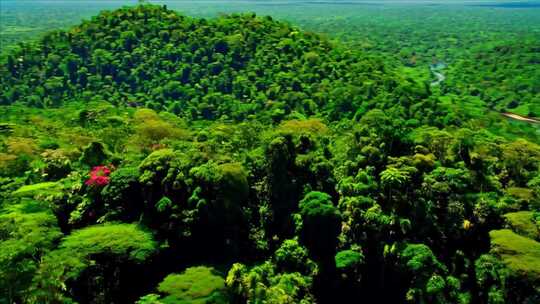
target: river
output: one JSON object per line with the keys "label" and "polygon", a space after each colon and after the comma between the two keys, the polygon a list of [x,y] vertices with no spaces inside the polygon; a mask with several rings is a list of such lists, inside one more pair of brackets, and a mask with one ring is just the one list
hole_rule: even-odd
{"label": "river", "polygon": [[441,72],[445,67],[446,69],[446,64],[441,62],[438,62],[438,63],[430,65],[430,70],[436,78],[437,79],[431,82],[431,86],[436,86],[438,85],[446,79],[445,75]]}

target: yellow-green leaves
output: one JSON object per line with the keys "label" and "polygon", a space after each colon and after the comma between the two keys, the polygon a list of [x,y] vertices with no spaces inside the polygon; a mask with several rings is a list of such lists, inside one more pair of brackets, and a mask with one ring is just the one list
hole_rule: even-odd
{"label": "yellow-green leaves", "polygon": [[151,234],[142,230],[137,226],[133,224],[108,224],[92,226],[75,231],[64,239],[60,245],[60,249],[68,253],[75,253],[85,258],[89,258],[97,254],[112,254],[120,259],[125,258],[137,262],[141,262],[151,255],[155,249],[156,245],[152,238]]}
{"label": "yellow-green leaves", "polygon": [[492,247],[491,252],[501,257],[503,262],[512,272],[511,274],[515,276],[522,276],[534,282],[540,282],[540,243],[534,240],[517,234],[508,229],[496,230],[490,232]]}
{"label": "yellow-green leaves", "polygon": [[229,302],[225,292],[225,280],[212,268],[203,266],[189,267],[182,274],[169,274],[159,285],[157,290],[166,296],[161,298],[157,295],[148,295],[142,298],[138,303],[145,303],[184,304],[228,304]]}

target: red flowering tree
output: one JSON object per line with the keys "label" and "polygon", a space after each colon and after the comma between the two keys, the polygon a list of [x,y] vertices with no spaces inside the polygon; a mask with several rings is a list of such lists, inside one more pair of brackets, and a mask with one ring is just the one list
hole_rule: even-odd
{"label": "red flowering tree", "polygon": [[110,168],[106,166],[95,166],[97,167],[93,167],[89,174],[90,175],[89,179],[85,182],[86,185],[94,187],[102,187],[108,184],[110,180],[109,176],[111,172]]}

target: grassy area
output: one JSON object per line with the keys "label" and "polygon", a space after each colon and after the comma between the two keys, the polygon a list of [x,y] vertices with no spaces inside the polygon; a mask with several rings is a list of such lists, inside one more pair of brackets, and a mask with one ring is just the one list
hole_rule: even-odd
{"label": "grassy area", "polygon": [[540,237],[539,230],[537,226],[533,217],[533,212],[529,211],[522,211],[518,212],[508,213],[504,215],[508,224],[512,229],[515,232],[521,235],[534,239]]}
{"label": "grassy area", "polygon": [[533,282],[540,282],[540,243],[532,239],[519,235],[508,229],[504,229],[500,230],[495,230],[490,232],[492,247],[492,252],[500,256],[502,260],[512,272],[512,275],[525,277]]}

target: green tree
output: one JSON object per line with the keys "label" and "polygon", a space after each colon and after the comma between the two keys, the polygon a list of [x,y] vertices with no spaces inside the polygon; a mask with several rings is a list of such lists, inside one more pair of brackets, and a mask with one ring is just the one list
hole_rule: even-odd
{"label": "green tree", "polygon": [[27,301],[28,297],[28,291],[34,275],[39,265],[39,259],[53,248],[56,242],[62,235],[57,225],[57,221],[50,210],[44,207],[41,203],[33,201],[28,201],[25,203],[6,207],[0,215],[0,277],[3,277],[0,281],[0,302],[11,303]]}
{"label": "green tree", "polygon": [[476,282],[479,288],[479,293],[482,303],[494,304],[505,303],[506,294],[505,294],[508,271],[504,265],[495,257],[488,254],[483,254],[475,262],[475,266]]}
{"label": "green tree", "polygon": [[309,259],[308,253],[306,249],[300,245],[296,239],[290,239],[284,241],[279,248],[275,251],[274,256],[274,260],[278,271],[285,272],[298,272],[307,275],[312,275],[316,274],[317,270],[317,266],[314,262]]}
{"label": "green tree", "polygon": [[301,222],[299,223],[300,237],[301,242],[307,247],[311,255],[317,260],[324,260],[334,256],[337,244],[337,237],[340,232],[341,226],[341,216],[339,211],[333,204],[329,195],[321,192],[312,191],[305,196],[299,203],[299,213],[301,217]]}
{"label": "green tree", "polygon": [[386,167],[388,168],[380,173],[380,180],[382,188],[388,191],[388,199],[391,200],[393,199],[392,194],[393,194],[401,189],[406,188],[411,178],[409,172],[393,167]]}
{"label": "green tree", "polygon": [[405,295],[405,300],[410,303],[468,303],[469,299],[469,294],[461,292],[461,285],[459,280],[452,276],[448,276],[448,270],[435,256],[429,247],[423,244],[407,244],[405,248],[399,254],[399,260],[400,266],[407,272],[407,277],[411,280]]}
{"label": "green tree", "polygon": [[308,276],[304,276],[297,272],[293,273],[281,273],[277,272],[270,262],[250,268],[238,263],[233,264],[229,272],[225,281],[226,285],[233,294],[233,297],[238,301],[252,304],[259,303],[273,303],[290,304],[297,303],[308,304],[315,303],[315,299],[312,292],[312,278]]}
{"label": "green tree", "polygon": [[92,167],[106,164],[106,160],[110,158],[111,154],[103,144],[99,142],[93,142],[86,146],[83,150],[80,158],[79,159],[80,162],[88,166]]}
{"label": "green tree", "polygon": [[502,148],[504,163],[510,175],[510,177],[514,179],[517,185],[521,185],[527,181],[530,177],[531,173],[535,172],[539,169],[540,153],[540,147],[537,145],[523,139],[519,139],[515,141],[504,145]]}
{"label": "green tree", "polygon": [[104,212],[106,212],[105,217],[109,219],[120,219],[129,222],[138,219],[143,209],[143,202],[141,198],[141,186],[139,183],[139,177],[140,175],[138,167],[124,167],[116,170],[111,173],[109,183],[101,190],[101,196],[104,203]]}
{"label": "green tree", "polygon": [[158,295],[147,295],[140,299],[137,303],[151,303],[155,304],[159,303],[198,304],[221,304],[230,303],[225,288],[225,282],[223,278],[219,276],[214,269],[203,266],[187,268],[182,274],[169,274],[158,286],[157,290],[165,296],[160,299]]}
{"label": "green tree", "polygon": [[[89,293],[96,301],[107,302],[121,300],[114,298],[119,296],[119,288],[124,288],[118,276],[122,267],[133,267],[133,265],[142,263],[156,251],[156,245],[151,234],[132,224],[108,224],[87,227],[73,232],[62,240],[58,249],[50,252],[44,257],[34,278],[30,302],[49,303],[62,302],[77,295],[71,287],[80,282],[82,276],[95,272],[94,276],[104,278],[86,286]],[[104,284],[104,282],[115,282],[111,285]],[[73,284],[69,289],[66,284]]]}

